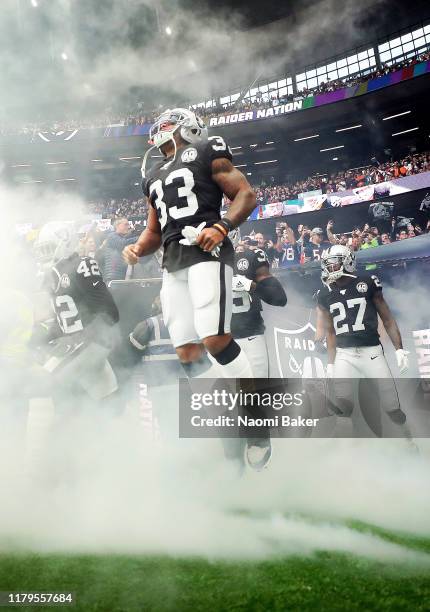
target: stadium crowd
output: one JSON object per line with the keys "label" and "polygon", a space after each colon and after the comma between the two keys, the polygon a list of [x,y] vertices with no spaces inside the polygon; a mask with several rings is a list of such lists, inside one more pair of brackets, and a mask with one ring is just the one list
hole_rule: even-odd
{"label": "stadium crowd", "polygon": [[[269,96],[258,91],[254,99],[245,98],[238,102],[227,104],[221,104],[218,100],[215,106],[207,109],[193,106],[204,121],[208,122],[212,117],[216,117],[233,112],[245,112],[251,110],[263,109],[298,100],[321,93],[326,93],[346,87],[350,87],[387,74],[395,71],[430,59],[430,50],[416,56],[411,57],[390,65],[386,63],[380,68],[370,72],[361,73],[340,79],[323,82],[312,88],[304,88],[297,93],[279,96],[275,90]],[[88,119],[74,118],[53,122],[44,121],[30,122],[23,125],[15,126],[6,122],[0,122],[0,135],[21,133],[26,134],[32,134],[36,132],[56,132],[62,130],[68,130],[103,127],[111,125],[121,125],[126,126],[152,124],[163,109],[162,105],[152,110],[145,110],[142,102],[138,102],[129,111],[115,111],[111,109],[107,109],[102,113]]]}
{"label": "stadium crowd", "polygon": [[[348,170],[329,175],[318,174],[303,180],[277,185],[273,183],[268,184],[264,181],[258,185],[254,185],[257,197],[257,204],[261,205],[293,199],[297,199],[299,194],[315,190],[319,190],[328,194],[382,182],[389,180],[430,171],[430,151],[406,156],[403,160],[386,162],[380,164],[375,160],[374,165],[353,170]],[[101,215],[104,218],[116,218],[125,216],[131,219],[147,219],[147,210],[144,198],[123,198],[119,200],[112,199],[105,201],[90,202],[88,206],[89,212]]]}
{"label": "stadium crowd", "polygon": [[296,264],[304,264],[314,260],[319,260],[323,250],[334,244],[346,245],[354,251],[358,251],[376,247],[430,233],[430,217],[425,225],[416,224],[413,218],[409,218],[398,216],[385,223],[372,226],[367,222],[358,227],[354,227],[350,232],[335,233],[335,223],[330,219],[324,230],[319,227],[312,228],[307,225],[299,224],[294,227],[283,220],[276,224],[275,235],[264,234],[258,231],[253,230],[249,236],[243,238],[243,242],[250,241],[265,252],[273,267],[283,267]]}
{"label": "stadium crowd", "polygon": [[265,204],[283,201],[290,199],[297,199],[299,194],[315,190],[320,190],[324,193],[329,194],[365,186],[420,173],[430,171],[430,151],[406,156],[403,160],[380,163],[374,158],[372,165],[353,170],[348,170],[329,175],[318,174],[301,181],[276,185],[268,185],[264,183],[256,187],[257,199],[258,204]]}

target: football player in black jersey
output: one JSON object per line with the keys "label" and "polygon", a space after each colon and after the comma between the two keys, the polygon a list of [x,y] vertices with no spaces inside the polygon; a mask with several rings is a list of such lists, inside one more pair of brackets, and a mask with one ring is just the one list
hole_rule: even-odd
{"label": "football player in black jersey", "polygon": [[378,379],[379,397],[382,406],[401,436],[410,437],[405,415],[401,409],[395,383],[384,355],[378,332],[378,314],[396,351],[397,363],[401,374],[408,369],[408,351],[403,350],[402,339],[398,326],[383,296],[381,283],[376,275],[356,275],[355,255],[348,247],[341,245],[333,245],[323,254],[321,262],[325,287],[320,289],[317,296],[319,306],[323,315],[326,332],[328,357],[328,376],[335,378],[336,393],[340,409],[344,416],[351,416],[354,405],[351,379],[356,378]]}
{"label": "football player in black jersey", "polygon": [[[140,256],[155,252],[162,242],[164,249],[163,265],[164,271],[161,298],[164,318],[177,353],[189,376],[204,376],[212,365],[204,349],[212,355],[221,368],[222,375],[231,378],[252,378],[252,372],[248,359],[230,333],[234,255],[233,248],[227,236],[229,232],[245,220],[256,206],[255,193],[242,173],[233,166],[231,151],[223,139],[217,135],[207,138],[204,123],[191,111],[179,108],[165,112],[157,119],[150,132],[150,143],[161,151],[165,158],[145,173],[146,152],[142,169],[143,189],[148,199],[149,209],[147,227],[136,243],[125,248],[122,255],[128,264],[135,265]],[[232,201],[227,214],[221,221],[220,212],[223,192]]]}
{"label": "football player in black jersey", "polygon": [[[269,373],[268,352],[264,333],[265,327],[262,315],[262,301],[268,304],[278,306],[285,306],[287,302],[287,297],[284,289],[281,284],[270,272],[269,262],[265,253],[245,239],[243,251],[236,251],[233,281],[232,285],[233,293],[233,310],[231,326],[232,335],[247,356],[251,366],[254,378],[268,378]],[[271,456],[271,445],[268,430],[266,437],[247,439],[246,455],[248,464],[253,469],[260,470],[266,466]],[[230,235],[234,245],[239,242],[239,230],[235,229]]]}
{"label": "football player in black jersey", "polygon": [[111,347],[106,342],[109,328],[119,320],[118,310],[103,280],[96,261],[89,257],[80,257],[77,251],[79,239],[72,223],[60,223],[52,222],[45,225],[40,231],[36,245],[36,254],[46,271],[48,287],[55,316],[54,323],[48,331],[46,339],[49,343],[49,357],[44,366],[45,370],[57,377],[64,383],[78,384],[92,399],[99,400],[117,391],[117,382],[113,371],[106,357]]}

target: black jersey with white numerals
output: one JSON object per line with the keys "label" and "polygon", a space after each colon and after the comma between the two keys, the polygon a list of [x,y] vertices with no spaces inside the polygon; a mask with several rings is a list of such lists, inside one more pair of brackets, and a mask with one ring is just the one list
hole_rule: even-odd
{"label": "black jersey with white numerals", "polygon": [[[197,143],[190,144],[178,150],[174,159],[165,159],[155,164],[148,172],[142,186],[145,194],[156,211],[161,226],[164,251],[163,266],[170,271],[178,270],[202,261],[214,261],[214,257],[209,253],[205,253],[200,247],[180,245],[178,241],[183,238],[181,231],[185,226],[190,225],[196,227],[205,221],[208,228],[219,219],[223,193],[212,177],[212,161],[219,158],[232,159],[231,149],[220,136],[212,136]],[[233,266],[233,250],[230,242],[227,238],[221,247],[219,260]]]}
{"label": "black jersey with white numerals", "polygon": [[75,334],[86,329],[98,314],[102,315],[110,325],[117,321],[119,317],[117,308],[102,278],[97,262],[89,257],[81,257],[76,253],[69,257],[61,260],[52,267],[51,274],[51,299],[59,327],[64,335]]}
{"label": "black jersey with white numerals", "polygon": [[[231,326],[231,332],[234,338],[245,338],[251,336],[264,334],[265,326],[261,312],[262,306],[260,298],[253,292],[243,291],[239,292],[233,291],[233,302]],[[234,275],[242,275],[255,282],[257,270],[262,266],[270,266],[266,255],[261,249],[256,249],[235,254]]]}
{"label": "black jersey with white numerals", "polygon": [[347,285],[341,287],[334,283],[319,290],[317,294],[318,305],[328,311],[332,319],[336,335],[336,343],[339,348],[371,346],[375,346],[380,344],[378,329],[378,317],[376,307],[373,301],[374,294],[382,290],[382,284],[376,275],[360,275],[350,279]]}

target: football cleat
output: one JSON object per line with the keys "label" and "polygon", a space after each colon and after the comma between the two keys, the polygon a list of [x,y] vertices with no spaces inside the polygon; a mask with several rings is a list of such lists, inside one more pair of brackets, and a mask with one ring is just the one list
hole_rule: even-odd
{"label": "football cleat", "polygon": [[246,452],[246,459],[249,467],[256,471],[260,471],[267,467],[272,454],[272,449],[270,437],[265,438],[260,438],[250,439],[247,441]]}

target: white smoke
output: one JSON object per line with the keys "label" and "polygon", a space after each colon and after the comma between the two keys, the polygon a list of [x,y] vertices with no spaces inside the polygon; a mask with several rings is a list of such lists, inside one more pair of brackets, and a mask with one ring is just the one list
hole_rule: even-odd
{"label": "white smoke", "polygon": [[[245,31],[240,11],[202,11],[184,10],[179,3],[155,3],[151,0],[120,0],[95,9],[91,2],[72,3],[68,0],[40,4],[40,9],[33,10],[24,5],[18,14],[16,3],[6,0],[5,15],[0,25],[0,84],[5,121],[22,111],[27,94],[33,106],[33,115],[46,114],[48,109],[54,119],[70,114],[74,116],[88,112],[88,103],[104,109],[113,105],[133,87],[162,90],[172,98],[197,102],[251,83],[258,77],[291,74],[293,58],[309,56],[312,48],[330,47],[330,41],[341,35],[352,46],[360,42],[360,23],[363,17],[379,10],[384,0],[362,2],[326,0],[297,8],[289,18],[265,27]],[[30,36],[36,49],[30,57],[20,52],[20,45]],[[133,28],[137,24],[148,28],[143,38],[133,42]],[[163,32],[167,24],[174,34],[170,38]],[[60,57],[65,52],[68,59],[64,62]],[[31,106],[26,115],[31,121]]]}
{"label": "white smoke", "polygon": [[[270,468],[262,474],[250,474],[238,482],[217,441],[177,442],[174,431],[161,446],[143,437],[137,412],[110,420],[88,413],[78,416],[73,397],[63,397],[73,419],[60,414],[47,395],[30,400],[30,419],[25,399],[17,409],[2,398],[0,437],[0,485],[3,493],[0,508],[0,544],[4,550],[131,552],[229,558],[258,559],[287,554],[312,554],[320,549],[347,552],[379,560],[429,564],[427,556],[368,533],[359,533],[344,523],[353,519],[409,535],[429,536],[428,452],[411,458],[400,441],[355,442],[303,440],[275,440],[275,454]],[[166,87],[175,94],[203,99],[221,86],[208,70],[191,82],[184,77],[184,63],[192,59],[197,67],[219,64],[226,84],[241,83],[244,78],[251,80],[259,73],[268,75],[282,71],[290,53],[306,50],[310,40],[323,40],[332,22],[354,45],[359,13],[374,3],[345,1],[339,13],[335,2],[324,0],[298,16],[294,30],[284,33],[279,25],[268,31],[242,32],[238,15],[216,17],[178,12],[170,25],[183,32],[182,40],[170,46],[156,32],[144,49],[134,50],[128,42],[129,27],[144,2],[117,1],[107,21],[87,12],[87,26],[94,31],[94,58],[88,68],[80,58],[84,35],[73,18],[71,1],[51,2],[50,31],[42,24],[37,31],[55,55],[64,48],[69,58],[57,80],[64,86],[63,96],[74,104],[93,96],[110,101],[138,81],[140,85]],[[34,219],[47,221],[75,218],[85,210],[79,196],[2,187],[0,193],[3,208],[2,261],[7,263],[6,281],[27,282],[16,256],[14,223]],[[64,108],[55,102],[56,76],[49,65],[46,72],[28,69],[28,58],[16,55],[13,26],[20,28],[20,37],[32,31],[31,15],[15,15],[16,3],[9,2],[0,29],[3,51],[0,56],[0,82],[5,108],[14,108],[33,87],[39,104],[54,98],[53,110],[61,114]],[[22,368],[8,369],[9,384],[21,387]],[[282,53],[269,53],[281,41]],[[102,36],[111,44],[103,46],[99,41]]]}

